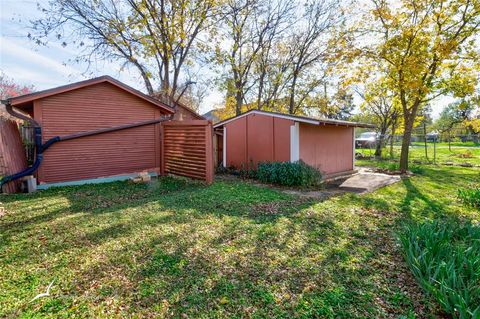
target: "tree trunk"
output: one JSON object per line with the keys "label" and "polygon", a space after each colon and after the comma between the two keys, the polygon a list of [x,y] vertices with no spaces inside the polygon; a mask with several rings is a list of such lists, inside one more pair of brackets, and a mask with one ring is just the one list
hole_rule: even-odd
{"label": "tree trunk", "polygon": [[170,95],[169,88],[170,90],[170,80],[169,67],[168,62],[164,61],[163,78],[161,85],[162,94],[165,96],[169,97]]}
{"label": "tree trunk", "polygon": [[235,108],[236,114],[237,116],[241,114],[243,102],[243,98],[242,93],[241,91],[237,89],[237,92],[235,94],[235,100],[236,104]]}
{"label": "tree trunk", "polygon": [[413,120],[409,119],[405,122],[405,129],[402,141],[401,153],[400,158],[400,169],[401,173],[406,173],[408,169],[409,149],[411,139],[413,124]]}
{"label": "tree trunk", "polygon": [[296,86],[297,76],[295,73],[293,76],[291,89],[290,91],[289,110],[289,114],[294,114],[295,108],[295,94]]}
{"label": "tree trunk", "polygon": [[449,131],[448,133],[448,142],[449,150],[451,153],[451,135]]}
{"label": "tree trunk", "polygon": [[264,75],[263,71],[259,79],[259,86],[257,98],[257,109],[260,110],[262,109],[262,97],[263,93],[264,81],[265,73]]}
{"label": "tree trunk", "polygon": [[423,124],[424,138],[424,145],[425,157],[427,161],[428,163],[429,161],[428,155],[427,140],[427,136],[426,125],[425,120]]}
{"label": "tree trunk", "polygon": [[142,66],[137,62],[136,61],[132,61],[133,63],[138,69],[144,81],[146,89],[147,89],[148,95],[152,95],[154,94],[154,90],[151,82],[146,72]]}
{"label": "tree trunk", "polygon": [[375,154],[374,154],[376,158],[380,159],[382,155],[382,150],[384,143],[385,139],[386,129],[387,128],[383,127],[380,132],[380,135],[378,140],[376,144]]}
{"label": "tree trunk", "polygon": [[393,151],[394,141],[395,137],[396,127],[395,122],[392,126],[390,142],[390,156],[392,160],[394,156]]}

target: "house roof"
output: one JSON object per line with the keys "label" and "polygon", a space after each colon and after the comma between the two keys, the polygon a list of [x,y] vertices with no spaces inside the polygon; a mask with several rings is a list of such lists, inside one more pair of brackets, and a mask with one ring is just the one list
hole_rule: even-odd
{"label": "house roof", "polygon": [[[174,104],[176,108],[181,108],[181,109],[186,111],[191,114],[191,115],[197,119],[201,120],[205,120],[205,118],[201,115],[196,112],[188,106],[179,101],[177,101],[172,104]],[[170,103],[168,97],[166,97],[159,93],[155,93],[153,97],[163,103],[172,108],[173,108]]]}
{"label": "house roof", "polygon": [[180,107],[190,113],[196,118],[199,120],[204,120],[207,119],[203,116],[199,114],[194,111],[189,107],[183,104],[178,102],[176,105],[178,107]]}
{"label": "house roof", "polygon": [[6,100],[7,103],[20,108],[24,105],[26,105],[32,101],[48,97],[54,95],[67,92],[89,86],[101,83],[109,83],[146,101],[171,113],[174,113],[174,109],[160,101],[149,96],[117,80],[109,76],[103,76],[95,78],[70,84],[29,94],[13,97]]}
{"label": "house roof", "polygon": [[287,119],[298,122],[316,125],[331,125],[340,126],[355,127],[374,128],[375,126],[370,124],[339,120],[331,119],[318,119],[302,116],[293,115],[274,112],[263,111],[259,110],[251,110],[242,114],[222,121],[217,123],[212,127],[216,128],[219,127],[250,114],[258,114]]}
{"label": "house roof", "polygon": [[209,120],[215,123],[220,121],[219,117],[214,113],[218,110],[217,109],[213,109],[209,111],[202,115],[205,119]]}

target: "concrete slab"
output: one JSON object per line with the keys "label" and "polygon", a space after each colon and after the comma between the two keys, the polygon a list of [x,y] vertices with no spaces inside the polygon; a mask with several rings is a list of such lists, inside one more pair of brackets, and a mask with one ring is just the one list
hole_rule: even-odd
{"label": "concrete slab", "polygon": [[392,184],[397,182],[401,180],[401,177],[397,175],[391,175],[379,173],[372,172],[367,170],[361,170],[358,174],[351,177],[345,180],[339,187],[342,190],[359,193],[365,193],[372,192],[378,189]]}

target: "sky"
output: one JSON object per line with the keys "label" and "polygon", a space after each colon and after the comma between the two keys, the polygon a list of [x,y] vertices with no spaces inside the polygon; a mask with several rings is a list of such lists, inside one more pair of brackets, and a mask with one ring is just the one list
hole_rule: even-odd
{"label": "sky", "polygon": [[[17,83],[34,86],[35,90],[43,90],[102,75],[109,75],[141,91],[145,91],[143,81],[137,72],[127,69],[121,71],[121,65],[116,63],[99,61],[89,67],[85,64],[70,62],[78,55],[73,47],[63,47],[57,43],[51,43],[46,46],[37,45],[27,37],[29,30],[29,21],[42,16],[37,7],[37,3],[46,4],[49,0],[0,0],[0,71]],[[200,107],[200,114],[206,113],[224,100],[222,93],[212,89]]]}
{"label": "sky", "polygon": [[[56,43],[51,43],[47,46],[39,46],[27,38],[29,21],[41,16],[41,12],[37,8],[37,3],[46,4],[49,0],[0,0],[0,72],[2,72],[17,83],[34,86],[36,90],[43,90],[102,75],[109,75],[137,89],[144,91],[143,81],[135,70],[128,69],[122,69],[120,63],[98,61],[89,67],[85,64],[68,62],[77,56],[77,52],[71,47],[64,47]],[[199,110],[201,114],[205,113],[221,103],[223,99],[223,94],[215,89],[211,89],[205,98]],[[451,98],[443,97],[432,102],[433,117],[437,118],[442,109],[447,105],[452,102]],[[358,96],[355,100],[355,105],[360,103]]]}

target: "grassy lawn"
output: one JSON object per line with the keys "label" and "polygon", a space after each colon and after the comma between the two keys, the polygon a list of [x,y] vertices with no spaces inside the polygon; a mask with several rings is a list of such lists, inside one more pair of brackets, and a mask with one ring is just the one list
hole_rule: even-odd
{"label": "grassy lawn", "polygon": [[[480,146],[476,145],[472,142],[465,143],[453,142],[450,150],[447,143],[437,143],[436,148],[436,164],[444,164],[449,163],[458,164],[469,163],[476,166],[480,166]],[[429,163],[433,162],[434,156],[434,148],[433,143],[429,142],[427,145],[427,151],[428,159],[425,155],[424,143],[413,143],[410,149],[409,159],[416,162]],[[366,156],[374,156],[375,149],[356,149],[356,152],[360,152]],[[398,160],[400,156],[401,146],[394,146],[394,159]],[[390,148],[388,147],[382,150],[382,155],[384,159],[390,159]]]}
{"label": "grassy lawn", "polygon": [[[367,195],[348,194],[320,202],[303,199],[239,181],[219,181],[208,187],[181,179],[162,178],[147,185],[136,185],[123,182],[46,190],[32,195],[12,195],[0,197],[7,211],[0,219],[0,317],[116,317],[245,318],[432,318],[440,315],[437,305],[423,293],[404,262],[396,236],[397,231],[408,221],[442,219],[452,216],[479,222],[480,214],[477,210],[463,206],[457,199],[457,188],[478,181],[480,170],[473,168],[426,166],[422,174]],[[43,292],[53,280],[50,296],[31,301],[37,294]]]}

